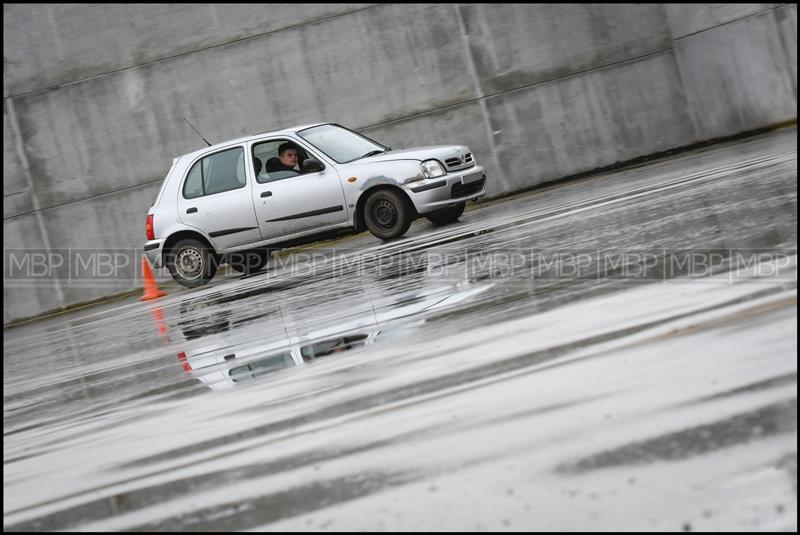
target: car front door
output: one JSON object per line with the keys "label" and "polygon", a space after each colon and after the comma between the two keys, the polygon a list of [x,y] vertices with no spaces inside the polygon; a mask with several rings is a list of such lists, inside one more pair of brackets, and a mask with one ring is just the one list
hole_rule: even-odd
{"label": "car front door", "polygon": [[284,139],[273,139],[253,144],[253,157],[262,161],[264,171],[259,174],[253,188],[253,203],[263,239],[270,239],[286,237],[305,232],[346,223],[348,219],[348,211],[339,175],[332,165],[327,164],[322,171],[304,174],[287,171],[269,172],[271,162],[278,158],[278,147],[287,142],[293,143],[299,147],[303,155],[320,160],[318,156],[296,141]]}
{"label": "car front door", "polygon": [[252,188],[248,187],[245,172],[244,146],[237,146],[213,153],[198,160],[191,166],[178,195],[178,203],[179,217],[184,224],[203,230],[212,240],[217,248],[224,249],[261,241],[261,235],[252,200]]}

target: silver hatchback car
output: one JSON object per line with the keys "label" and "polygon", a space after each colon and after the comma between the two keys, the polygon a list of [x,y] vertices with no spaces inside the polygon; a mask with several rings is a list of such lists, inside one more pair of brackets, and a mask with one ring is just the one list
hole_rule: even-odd
{"label": "silver hatchback car", "polygon": [[266,265],[272,250],[315,241],[326,235],[348,229],[361,230],[365,228],[384,241],[404,235],[415,217],[424,216],[438,226],[458,220],[468,200],[474,200],[485,193],[485,173],[466,146],[439,146],[394,150],[337,124],[316,124],[265,133],[225,142],[175,158],[146,219],[145,253],[155,267],[166,266],[177,282],[190,288],[208,283],[222,262],[243,273],[258,271]]}

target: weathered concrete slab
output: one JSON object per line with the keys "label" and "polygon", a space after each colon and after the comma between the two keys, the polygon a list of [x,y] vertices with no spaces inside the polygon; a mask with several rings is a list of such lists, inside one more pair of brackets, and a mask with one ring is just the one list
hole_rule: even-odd
{"label": "weathered concrete slab", "polygon": [[720,137],[795,119],[797,111],[795,85],[786,66],[788,62],[780,36],[780,30],[771,11],[759,15],[720,26],[676,41],[675,48],[681,70],[681,74],[701,138]]}
{"label": "weathered concrete slab", "polygon": [[458,6],[462,14],[476,68],[484,93],[488,95],[556,78],[652,53],[661,52],[671,47],[671,40],[662,5],[658,4],[621,5],[585,4],[482,4]]}
{"label": "weathered concrete slab", "polygon": [[365,8],[375,4],[275,4],[256,6],[249,4],[131,4],[4,4],[4,50],[6,90],[13,95],[51,87],[147,63],[308,23]]}
{"label": "weathered concrete slab", "polygon": [[[148,69],[136,69],[68,86],[59,90],[32,94],[14,99],[22,137],[26,140],[25,148],[31,174],[41,193],[39,198],[42,208],[49,208],[153,181],[165,175],[174,156],[200,148],[204,144],[182,120],[178,94],[169,90],[169,76],[160,84],[153,84]],[[159,99],[151,92],[161,90],[172,98],[166,103],[163,94]],[[166,106],[176,106],[171,115],[164,113]]]}
{"label": "weathered concrete slab", "polygon": [[24,169],[20,160],[18,148],[20,143],[10,123],[11,119],[7,112],[8,101],[5,101],[3,111],[3,158],[4,162],[3,177],[3,217],[6,218],[29,212],[34,209],[32,194],[27,180],[24,174]]}
{"label": "weathered concrete slab", "polygon": [[692,127],[673,54],[669,52],[592,71],[500,95],[487,100],[500,164],[511,188],[519,189],[648,154],[691,143],[698,139]]}

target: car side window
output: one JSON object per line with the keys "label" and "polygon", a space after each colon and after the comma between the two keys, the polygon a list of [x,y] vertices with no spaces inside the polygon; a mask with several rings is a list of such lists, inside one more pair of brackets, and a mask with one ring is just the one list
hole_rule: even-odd
{"label": "car side window", "polygon": [[[288,139],[279,139],[258,143],[253,145],[253,159],[258,160],[262,163],[260,172],[256,174],[256,179],[258,183],[266,183],[298,176],[302,174],[302,165],[304,161],[310,157],[315,158],[317,156],[311,155],[300,145]],[[293,148],[297,150],[298,156],[295,164],[290,170],[285,164],[281,162],[279,152],[280,146],[288,143],[292,144]]]}
{"label": "car side window", "polygon": [[189,172],[185,181],[183,191],[184,198],[189,199],[210,195],[244,187],[246,183],[244,160],[244,150],[241,146],[222,151],[205,157],[195,163]]}
{"label": "car side window", "polygon": [[290,352],[286,351],[275,355],[253,361],[247,364],[230,369],[228,373],[234,383],[239,382],[258,377],[278,370],[295,366],[295,363]]}

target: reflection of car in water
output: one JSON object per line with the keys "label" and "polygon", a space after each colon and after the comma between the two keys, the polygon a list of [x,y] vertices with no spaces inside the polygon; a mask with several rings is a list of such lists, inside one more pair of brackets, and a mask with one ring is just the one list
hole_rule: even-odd
{"label": "reflection of car in water", "polygon": [[297,365],[290,351],[283,352],[250,362],[227,370],[228,375],[235,384],[242,381],[255,378],[272,372],[280,369],[292,367]]}
{"label": "reflection of car in water", "polygon": [[358,334],[346,336],[340,336],[300,346],[299,355],[296,347],[285,351],[252,361],[243,365],[232,368],[227,371],[231,379],[235,383],[254,378],[280,369],[294,367],[300,362],[306,363],[336,353],[340,353],[370,343],[381,331],[377,331],[372,333]]}
{"label": "reflection of car in water", "polygon": [[[306,345],[301,348],[301,355],[304,361],[308,361],[335,353],[341,352],[367,344],[371,334],[358,334],[349,336],[341,336],[311,344]],[[377,335],[379,331],[372,334]]]}
{"label": "reflection of car in water", "polygon": [[185,363],[184,370],[192,372],[194,376],[215,389],[224,388],[285,369],[313,362],[317,359],[351,350],[372,343],[380,333],[380,329],[371,332],[340,334],[335,336],[309,342],[295,343],[281,347],[275,344],[264,344],[250,348],[244,348],[234,352],[223,348],[220,344],[206,347],[194,352],[183,352],[178,359]]}
{"label": "reflection of car in water", "polygon": [[465,291],[455,292],[452,286],[431,288],[425,294],[409,293],[384,300],[364,300],[363,291],[357,291],[348,300],[351,304],[346,311],[339,310],[336,305],[325,314],[321,303],[311,302],[313,313],[302,303],[294,303],[291,308],[276,302],[262,303],[251,309],[240,301],[235,309],[224,308],[217,299],[192,299],[181,304],[180,312],[183,317],[177,323],[187,345],[177,356],[185,371],[214,389],[225,388],[287,369],[312,363],[318,359],[350,351],[374,343],[388,322],[417,315],[421,312],[443,308],[462,301],[486,289],[486,285]]}

